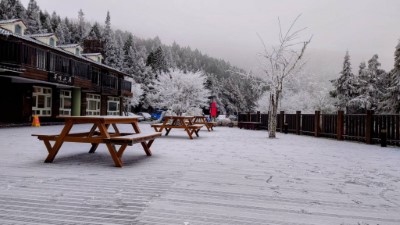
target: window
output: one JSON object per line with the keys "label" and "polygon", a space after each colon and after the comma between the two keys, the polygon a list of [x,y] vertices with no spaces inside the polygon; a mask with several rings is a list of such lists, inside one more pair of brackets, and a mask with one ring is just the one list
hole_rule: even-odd
{"label": "window", "polygon": [[20,25],[18,24],[16,25],[15,26],[15,33],[19,35],[22,35],[22,29]]}
{"label": "window", "polygon": [[100,70],[96,68],[92,68],[92,75],[91,80],[92,78],[92,83],[97,85],[100,86]]}
{"label": "window", "polygon": [[54,47],[55,46],[55,42],[54,38],[51,37],[49,43],[50,45]]}
{"label": "window", "polygon": [[46,52],[42,50],[38,49],[37,49],[36,53],[37,57],[36,66],[38,69],[46,70]]}
{"label": "window", "polygon": [[99,95],[91,94],[87,94],[87,102],[86,115],[100,115],[100,104],[101,96]]}
{"label": "window", "polygon": [[107,115],[120,115],[120,98],[116,97],[108,97],[107,108]]}
{"label": "window", "polygon": [[98,55],[97,60],[97,62],[101,62],[101,59]]}
{"label": "window", "polygon": [[50,88],[43,87],[37,86],[33,86],[32,101],[32,113],[33,115],[44,116],[51,116],[52,96],[52,89]]}
{"label": "window", "polygon": [[60,107],[59,111],[60,115],[71,115],[72,101],[71,95],[71,91],[63,90],[60,93]]}
{"label": "window", "polygon": [[80,55],[80,49],[78,48],[75,49],[75,54],[78,55]]}

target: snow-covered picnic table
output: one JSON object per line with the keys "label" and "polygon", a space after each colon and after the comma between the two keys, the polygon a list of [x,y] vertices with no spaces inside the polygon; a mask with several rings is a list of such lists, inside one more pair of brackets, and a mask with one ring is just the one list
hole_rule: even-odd
{"label": "snow-covered picnic table", "polygon": [[169,136],[168,135],[172,129],[184,129],[188,135],[190,139],[193,139],[193,134],[195,134],[198,138],[200,129],[204,126],[198,124],[194,124],[193,122],[195,118],[196,117],[190,116],[165,116],[164,118],[164,122],[162,123],[152,124],[151,127],[153,127],[156,132],[162,132],[165,128],[166,132],[165,136]]}
{"label": "snow-covered picnic table", "polygon": [[[49,153],[45,161],[46,163],[52,163],[64,142],[90,143],[92,146],[89,153],[94,153],[99,145],[104,143],[107,147],[116,167],[122,167],[122,163],[121,158],[127,146],[140,142],[147,156],[151,156],[151,152],[150,148],[155,138],[162,135],[160,133],[156,132],[144,134],[140,130],[138,124],[138,117],[134,116],[129,117],[119,116],[60,116],[59,118],[65,120],[65,124],[61,132],[56,134],[32,134],[32,136],[37,136],[39,140],[43,141]],[[91,128],[88,132],[70,133],[72,127],[77,124],[92,124]],[[120,132],[117,124],[130,124],[133,128],[132,132],[126,133]],[[114,132],[109,132],[108,130],[110,126],[114,128]],[[116,144],[120,146],[118,150],[115,148]],[[50,141],[54,141],[53,147],[50,142]]]}

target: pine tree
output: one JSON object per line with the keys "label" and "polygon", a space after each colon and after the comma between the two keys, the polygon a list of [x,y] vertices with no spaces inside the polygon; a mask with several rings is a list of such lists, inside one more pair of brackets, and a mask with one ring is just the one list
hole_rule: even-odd
{"label": "pine tree", "polygon": [[75,39],[76,43],[81,43],[86,35],[86,25],[83,11],[80,9],[78,13],[78,17],[77,32],[75,36]]}
{"label": "pine tree", "polygon": [[116,44],[114,33],[111,28],[111,20],[109,11],[108,10],[105,22],[105,28],[102,36],[104,44],[104,63],[109,66],[113,67],[117,67],[118,65],[118,57],[117,53]]}
{"label": "pine tree", "polygon": [[333,85],[335,88],[334,93],[333,95],[337,98],[336,107],[342,110],[346,110],[346,112],[349,111],[349,104],[348,104],[350,100],[357,96],[357,83],[351,67],[350,58],[348,51],[347,50],[345,57],[344,56],[343,68],[341,72],[340,71],[341,76],[336,80],[332,81]]}
{"label": "pine tree", "polygon": [[61,21],[58,25],[56,29],[55,30],[55,35],[57,36],[58,40],[58,44],[65,44],[66,42],[65,35],[66,31],[67,33],[69,32],[68,29],[63,21]]}
{"label": "pine tree", "polygon": [[28,34],[43,33],[42,26],[40,19],[40,9],[35,0],[30,0],[26,13],[26,23],[27,27],[26,32]]}
{"label": "pine tree", "polygon": [[60,16],[57,15],[56,12],[53,12],[50,19],[51,27],[53,31],[55,31],[59,25],[60,22],[61,24],[61,20]]}
{"label": "pine tree", "polygon": [[19,0],[1,0],[0,3],[0,20],[17,19],[23,19],[23,21],[26,17],[26,10]]}
{"label": "pine tree", "polygon": [[168,72],[169,70],[165,55],[163,50],[161,46],[159,46],[155,51],[150,53],[147,59],[147,63],[146,61],[147,66],[150,66],[156,74],[159,74],[163,72]]}
{"label": "pine tree", "polygon": [[52,27],[49,13],[46,11],[43,13],[41,10],[40,13],[40,19],[42,26],[42,33],[53,33],[54,31]]}
{"label": "pine tree", "polygon": [[385,98],[382,104],[382,108],[384,112],[391,113],[400,113],[400,41],[399,41],[395,49],[394,56],[395,56],[394,63],[394,68],[390,71],[389,76],[388,74],[390,80],[389,85],[388,92],[385,96]]}
{"label": "pine tree", "polygon": [[96,21],[95,23],[91,28],[88,35],[87,35],[86,39],[91,40],[99,40],[101,39],[101,35],[99,27],[99,25]]}

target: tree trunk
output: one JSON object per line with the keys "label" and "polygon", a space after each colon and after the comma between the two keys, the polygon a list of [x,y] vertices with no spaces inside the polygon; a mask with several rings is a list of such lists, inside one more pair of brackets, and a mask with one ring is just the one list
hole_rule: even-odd
{"label": "tree trunk", "polygon": [[279,100],[276,95],[272,94],[271,95],[270,97],[271,111],[269,119],[269,138],[276,138],[277,119],[277,115],[278,101]]}

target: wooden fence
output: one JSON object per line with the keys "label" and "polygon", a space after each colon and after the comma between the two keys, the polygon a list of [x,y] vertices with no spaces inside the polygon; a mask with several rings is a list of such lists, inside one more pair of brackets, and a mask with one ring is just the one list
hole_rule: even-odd
{"label": "wooden fence", "polygon": [[[285,114],[283,110],[278,114],[277,123],[277,131],[292,133],[300,135],[308,135],[318,137],[334,138],[340,140],[349,140],[363,142],[370,144],[374,144],[381,143],[382,138],[387,140],[387,144],[400,146],[400,115],[375,115],[373,111],[369,111],[365,114],[346,114],[342,111],[340,111],[336,114],[321,114],[318,110],[313,114],[301,114],[300,110],[293,114]],[[240,113],[238,117],[238,122],[256,122],[260,123],[259,129],[268,129],[268,114],[262,114],[258,112],[256,113]]]}

